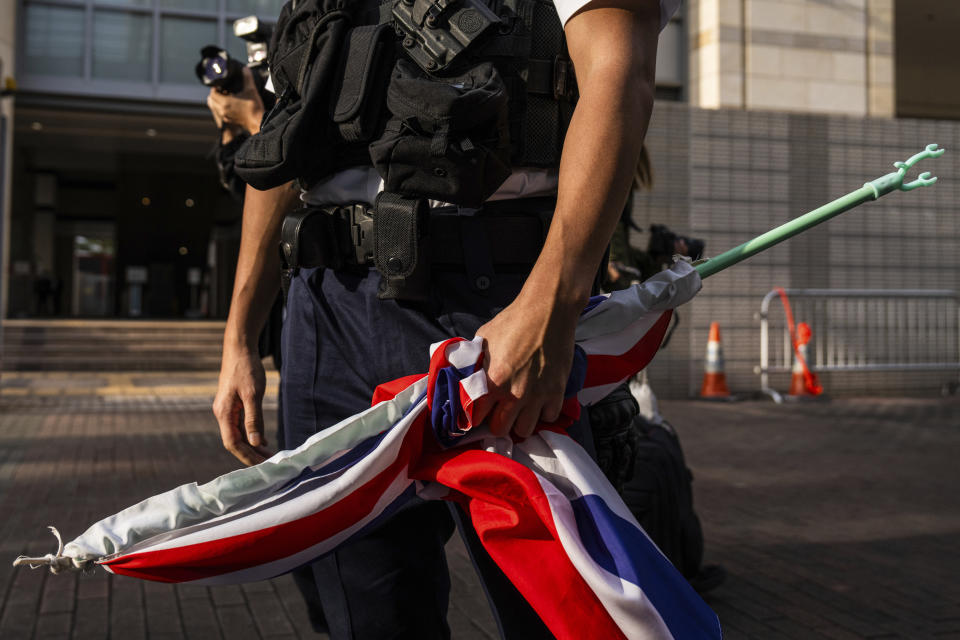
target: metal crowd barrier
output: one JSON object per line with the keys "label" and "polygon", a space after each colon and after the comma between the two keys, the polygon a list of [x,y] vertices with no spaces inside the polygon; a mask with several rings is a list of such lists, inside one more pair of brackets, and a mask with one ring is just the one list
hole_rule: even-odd
{"label": "metal crowd barrier", "polygon": [[[787,289],[787,294],[796,322],[808,322],[813,332],[811,367],[816,372],[916,371],[960,370],[960,298],[954,290],[844,289]],[[793,347],[786,322],[771,331],[769,314],[770,302],[780,294],[774,289],[763,298],[759,318],[761,323],[760,364],[754,371],[760,375],[761,391],[780,403],[783,397],[769,385],[769,374],[791,371],[793,359]],[[955,388],[958,382],[948,383]]]}

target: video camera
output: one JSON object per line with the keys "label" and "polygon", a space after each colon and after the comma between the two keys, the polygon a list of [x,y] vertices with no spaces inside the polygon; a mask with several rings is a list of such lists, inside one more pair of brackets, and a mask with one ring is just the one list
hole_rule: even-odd
{"label": "video camera", "polygon": [[650,224],[650,237],[647,252],[656,262],[669,261],[674,254],[679,253],[695,260],[700,259],[705,251],[705,242],[702,240],[676,234],[665,225],[659,224]]}
{"label": "video camera", "polygon": [[195,72],[199,80],[206,86],[214,87],[225,93],[234,94],[241,93],[243,86],[243,66],[249,67],[253,73],[254,81],[261,98],[266,98],[264,88],[268,77],[267,46],[272,34],[273,26],[262,22],[255,15],[237,19],[233,24],[233,34],[245,41],[247,52],[247,64],[245,65],[230,56],[228,52],[216,45],[209,45],[201,48],[201,59],[195,67]]}

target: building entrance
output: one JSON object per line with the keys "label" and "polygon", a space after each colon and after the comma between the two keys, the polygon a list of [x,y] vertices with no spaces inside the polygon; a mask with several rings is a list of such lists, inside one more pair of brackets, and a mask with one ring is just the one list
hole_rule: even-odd
{"label": "building entrance", "polygon": [[193,118],[167,118],[145,115],[85,114],[79,123],[73,115],[18,109],[14,172],[15,185],[11,234],[11,281],[8,317],[153,318],[222,318],[226,315],[238,247],[240,205],[220,188],[210,150],[217,134],[205,113]]}

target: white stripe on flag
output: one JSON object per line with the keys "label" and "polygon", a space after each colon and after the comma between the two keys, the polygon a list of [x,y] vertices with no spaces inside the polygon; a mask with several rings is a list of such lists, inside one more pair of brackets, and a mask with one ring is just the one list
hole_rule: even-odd
{"label": "white stripe on flag", "polygon": [[[211,521],[230,520],[190,533],[180,530],[175,538],[158,544],[150,539],[125,551],[124,555],[136,553],[145,546],[151,551],[180,547],[229,537],[293,521],[334,505],[340,500],[349,497],[355,488],[363,485],[382,472],[395,462],[405,436],[412,422],[427,407],[425,398],[398,423],[390,430],[376,448],[367,453],[361,461],[332,476],[328,482],[319,483],[315,488],[291,500],[283,500],[286,492],[269,495],[244,510],[239,510]],[[293,491],[299,489],[299,483],[288,490]]]}
{"label": "white stripe on flag", "polygon": [[303,469],[321,463],[326,464],[331,455],[347,451],[402,418],[404,412],[426,388],[427,380],[425,376],[389,401],[381,403],[316,434],[296,449],[279,452],[264,463],[228,473],[200,486],[191,483],[147,499],[96,523],[76,539],[65,546],[64,553],[80,561],[96,561],[126,554],[148,545],[153,538],[166,534],[177,535],[189,527],[218,521],[255,508],[261,500],[300,475]]}

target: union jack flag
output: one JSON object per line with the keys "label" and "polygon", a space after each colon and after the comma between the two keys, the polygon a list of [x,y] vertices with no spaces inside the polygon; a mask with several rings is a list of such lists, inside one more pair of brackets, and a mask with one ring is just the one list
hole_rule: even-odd
{"label": "union jack flag", "polygon": [[661,343],[673,309],[691,299],[700,288],[700,276],[682,261],[653,278],[630,289],[592,299],[582,315],[576,333],[576,354],[561,420],[540,426],[533,436],[523,440],[493,436],[485,426],[471,424],[473,403],[487,392],[480,340],[451,339],[433,346],[429,374],[400,379],[377,388],[371,408],[317,434],[296,449],[280,452],[261,464],[229,473],[203,485],[188,484],[148,499],[99,522],[62,550],[75,569],[98,564],[111,572],[155,581],[221,584],[268,579],[309,562],[371,529],[413,498],[457,500],[468,513],[484,547],[558,638],[721,638],[719,620],[645,534],[588,454],[564,432],[583,406],[595,402],[648,363]]}

